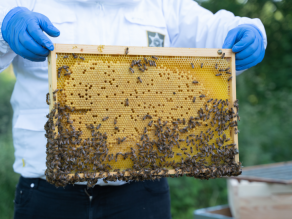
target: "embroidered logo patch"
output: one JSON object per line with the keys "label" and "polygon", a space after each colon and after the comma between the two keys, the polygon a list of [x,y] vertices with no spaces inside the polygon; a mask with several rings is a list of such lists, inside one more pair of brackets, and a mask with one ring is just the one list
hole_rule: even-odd
{"label": "embroidered logo patch", "polygon": [[151,47],[164,47],[164,45],[165,35],[155,32],[153,32],[147,31],[148,41],[148,46]]}

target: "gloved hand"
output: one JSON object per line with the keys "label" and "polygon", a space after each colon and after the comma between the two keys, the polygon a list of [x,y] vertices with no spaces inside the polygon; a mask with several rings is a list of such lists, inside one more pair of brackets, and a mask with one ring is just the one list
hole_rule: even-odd
{"label": "gloved hand", "polygon": [[236,70],[243,70],[255,66],[263,60],[265,53],[265,49],[262,35],[259,29],[255,25],[249,24],[243,24],[229,31],[222,48],[228,49],[232,49],[232,51],[236,53]]}
{"label": "gloved hand", "polygon": [[14,52],[22,57],[32,61],[38,61],[36,62],[44,61],[48,55],[50,50],[54,49],[53,43],[51,41],[43,32],[44,30],[49,36],[56,37],[60,35],[60,31],[56,28],[53,25],[47,17],[39,13],[32,12],[24,7],[16,7],[8,12],[3,21],[1,29],[2,34],[3,38],[9,45]]}

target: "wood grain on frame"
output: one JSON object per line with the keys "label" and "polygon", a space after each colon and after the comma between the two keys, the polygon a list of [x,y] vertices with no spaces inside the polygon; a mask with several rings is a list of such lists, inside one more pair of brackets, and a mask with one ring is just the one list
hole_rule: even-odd
{"label": "wood grain on frame", "polygon": [[[182,48],[160,47],[128,47],[129,51],[128,55],[149,55],[172,56],[177,56],[212,57],[219,57],[222,56],[218,54],[218,49],[194,48]],[[93,54],[102,54],[121,55],[125,55],[125,46],[119,46],[89,45],[67,44],[54,44],[55,48],[54,53],[70,53]],[[234,54],[231,49],[220,49],[224,53],[226,58],[232,58],[233,54]]]}

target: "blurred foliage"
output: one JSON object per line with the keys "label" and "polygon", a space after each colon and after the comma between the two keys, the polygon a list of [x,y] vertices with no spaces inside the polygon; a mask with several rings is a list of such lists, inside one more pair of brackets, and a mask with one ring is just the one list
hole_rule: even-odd
{"label": "blurred foliage", "polygon": [[[263,62],[237,77],[237,96],[239,100],[241,121],[239,125],[240,132],[239,137],[240,159],[244,166],[285,161],[291,160],[292,148],[289,144],[290,136],[292,136],[292,118],[290,114],[292,107],[292,43],[292,1],[288,0],[269,1],[265,0],[198,0],[201,5],[215,13],[221,9],[232,11],[235,15],[261,19],[265,26],[268,40],[268,45]],[[12,219],[14,191],[18,175],[12,171],[13,158],[13,150],[11,132],[11,121],[12,111],[9,103],[9,99],[12,92],[14,80],[8,72],[0,74],[0,197],[0,219]],[[173,219],[182,219],[193,218],[193,212],[196,209],[228,203],[227,196],[226,179],[220,179],[204,181],[183,177],[175,179],[169,178],[171,193]]]}
{"label": "blurred foliage", "polygon": [[[239,124],[239,143],[240,159],[244,166],[286,161],[291,160],[292,148],[289,143],[292,135],[292,118],[290,114],[292,107],[292,0],[275,1],[259,0],[208,0],[198,0],[199,4],[215,13],[220,10],[223,9],[233,12],[236,16],[248,17],[261,19],[265,27],[267,35],[268,43],[264,60],[258,65],[248,70],[241,75],[237,77],[237,97],[239,100],[241,121]],[[222,179],[203,181],[185,177],[181,179],[169,179],[171,191],[172,207],[172,214],[174,219],[182,219],[193,218],[193,211],[200,208],[224,204],[228,203],[226,187],[226,181]]]}
{"label": "blurred foliage", "polygon": [[12,167],[14,160],[13,152],[14,152],[12,141],[12,130],[11,122],[13,112],[10,103],[9,103],[15,81],[15,78],[11,71],[11,67],[7,69],[7,70],[0,74],[0,219],[13,219],[13,211],[14,205],[13,203],[15,187],[17,183],[18,178],[18,174],[14,173]]}

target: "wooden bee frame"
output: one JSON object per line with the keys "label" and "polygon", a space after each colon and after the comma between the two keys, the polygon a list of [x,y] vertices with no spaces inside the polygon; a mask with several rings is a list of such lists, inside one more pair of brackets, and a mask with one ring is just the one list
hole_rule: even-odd
{"label": "wooden bee frame", "polygon": [[[69,108],[64,107],[68,97],[68,102],[70,102],[70,94],[68,92],[70,89],[75,92],[72,96],[75,95],[77,88],[75,89],[75,86],[78,86],[77,81],[72,82],[72,80],[76,80],[72,77],[83,72],[92,72],[89,74],[92,75],[94,73],[100,76],[102,71],[106,71],[105,69],[107,64],[109,69],[114,68],[114,70],[111,70],[111,74],[119,76],[117,80],[123,80],[123,77],[128,77],[128,82],[130,86],[139,86],[139,83],[144,86],[140,77],[143,77],[143,80],[148,85],[150,84],[155,87],[162,86],[160,85],[155,85],[155,80],[148,82],[147,73],[157,78],[157,74],[160,74],[160,77],[164,77],[166,71],[166,74],[170,75],[163,81],[172,80],[174,74],[179,77],[178,80],[184,80],[187,89],[178,89],[171,94],[169,92],[165,97],[169,102],[175,102],[173,99],[176,97],[170,97],[170,95],[183,95],[185,92],[193,92],[191,86],[197,86],[192,84],[199,83],[201,86],[205,86],[203,90],[207,92],[206,96],[208,99],[201,98],[201,95],[205,96],[200,90],[196,94],[202,94],[196,97],[193,95],[189,102],[195,102],[200,104],[203,115],[203,110],[202,107],[206,107],[206,112],[208,112],[207,108],[209,103],[206,102],[213,97],[212,94],[216,95],[222,91],[208,91],[208,85],[211,90],[213,85],[207,81],[214,81],[214,85],[216,82],[221,83],[225,93],[221,96],[227,97],[228,100],[222,99],[214,104],[218,106],[221,104],[223,110],[223,106],[229,108],[228,114],[233,107],[233,106],[238,109],[237,101],[236,101],[236,69],[235,69],[235,54],[229,49],[196,49],[196,48],[151,48],[151,47],[124,47],[125,46],[69,45],[69,44],[55,44],[55,49],[51,52],[48,58],[48,70],[49,70],[49,95],[48,95],[48,102],[50,109],[50,117],[48,123],[46,125],[48,144],[47,144],[47,170],[46,173],[48,181],[58,186],[66,185],[67,183],[73,183],[77,181],[108,177],[109,180],[114,179],[108,176],[116,176],[118,179],[127,180],[126,177],[131,177],[129,179],[136,179],[146,174],[148,176],[141,179],[148,179],[151,178],[151,173],[156,176],[169,176],[169,175],[175,174],[176,176],[186,174],[200,178],[210,178],[220,177],[224,175],[238,175],[242,171],[240,170],[239,154],[238,154],[238,135],[235,133],[237,129],[237,116],[231,116],[230,123],[232,127],[226,128],[221,134],[225,133],[225,139],[223,138],[223,145],[225,141],[230,141],[228,143],[232,143],[228,146],[232,148],[231,151],[235,153],[229,162],[233,162],[232,165],[229,167],[220,164],[222,167],[219,168],[213,165],[212,168],[208,168],[203,163],[202,166],[199,161],[194,161],[203,157],[192,157],[195,164],[196,162],[201,166],[198,172],[196,168],[188,167],[188,168],[173,168],[177,165],[170,165],[166,168],[160,165],[157,170],[154,168],[146,168],[149,172],[143,171],[143,168],[141,169],[130,170],[129,165],[121,168],[112,168],[106,171],[95,171],[87,167],[87,170],[83,172],[79,170],[77,173],[72,169],[72,165],[70,171],[67,171],[63,167],[64,163],[69,163],[60,158],[56,160],[53,157],[60,156],[60,153],[69,150],[68,148],[78,147],[78,145],[82,145],[83,139],[72,147],[72,142],[65,143],[66,139],[60,140],[61,131],[59,130],[59,127],[62,127],[62,130],[66,129],[60,123],[66,123],[63,116],[58,123],[58,112],[61,111],[70,110],[74,108],[75,111],[77,111],[73,102]],[[84,121],[80,116],[80,120],[78,120],[77,116],[75,120],[73,115],[73,121],[70,120],[71,118],[67,117],[67,127],[75,127],[76,124],[83,124]],[[125,101],[126,98],[127,103],[126,104],[122,102],[123,105],[121,107],[126,107],[129,106],[129,101],[131,106],[131,101],[132,93],[130,94],[131,96],[125,97],[124,92],[117,94],[123,96],[122,101]],[[96,84],[100,85],[101,82],[93,82],[95,80],[95,76],[88,81],[85,90],[88,91],[87,86],[94,89]],[[80,100],[86,99],[87,102],[90,97],[90,95],[87,97],[88,93],[85,94],[86,97],[83,94],[78,94],[80,96],[73,99],[78,101],[80,97]],[[95,130],[95,126],[103,121],[99,114],[94,117],[94,115],[92,121],[98,120],[96,118],[100,119],[96,122],[93,128]],[[109,159],[110,160],[110,149],[106,149],[105,161],[108,164],[114,160],[109,161],[106,160]],[[181,151],[182,157],[188,157],[187,161],[190,162],[190,156],[192,153]],[[65,84],[65,80],[71,86],[73,82],[74,90],[73,87],[68,87],[65,88],[60,85],[62,79],[62,83]],[[138,148],[135,148],[134,150],[132,150],[135,145],[125,146],[128,149],[131,147],[133,157],[135,152],[132,151],[138,151]],[[83,128],[79,128],[80,131],[82,129],[84,135],[86,126],[90,130],[89,123],[83,125]],[[138,78],[137,85],[130,85],[136,82],[131,79],[131,77],[139,76]],[[113,96],[112,99],[104,99],[103,101],[98,103],[106,103],[106,101],[117,100]],[[194,149],[197,153],[194,153],[196,156],[200,150],[197,150],[193,142],[193,148],[190,149],[193,152]],[[140,64],[136,64],[129,60],[140,59]],[[79,110],[80,113],[79,115],[84,115],[88,112],[88,108],[85,111]],[[199,123],[208,126],[208,123],[200,117],[199,121],[202,120],[202,123]],[[201,83],[201,81],[192,81],[195,78],[197,79],[201,77],[205,84]],[[203,152],[204,155],[212,153],[212,148],[207,149],[209,152]],[[136,71],[128,70],[133,63]],[[118,75],[119,68],[123,69],[123,74]],[[112,80],[109,82],[106,79],[104,83],[110,83],[112,86],[114,83]],[[112,143],[111,148],[118,147],[118,144]],[[155,122],[153,118],[154,124],[158,125],[160,119],[157,120]],[[175,63],[182,63],[178,67],[174,67]],[[114,129],[119,131],[119,127],[114,127],[112,132],[115,132]],[[220,170],[216,176],[211,173]],[[211,73],[203,74],[202,71],[210,71]],[[168,82],[170,87],[173,83],[178,83],[179,82],[173,81],[173,83]],[[131,138],[131,142],[135,142],[136,137]],[[141,116],[137,123],[142,120],[142,114],[137,116]],[[230,140],[226,139],[226,134],[230,136]],[[181,153],[172,153],[174,157]],[[136,178],[131,178],[132,175],[135,172]],[[159,113],[156,113],[156,118],[160,118]],[[175,122],[177,118],[168,119]],[[92,105],[97,105],[97,102],[91,102]],[[146,132],[148,130],[148,126],[145,124],[144,131],[146,126]],[[179,144],[177,144],[178,148],[174,149],[179,152]],[[57,104],[61,99],[63,104]],[[107,61],[107,59],[111,60],[112,56],[114,61]],[[172,64],[168,66],[168,59]],[[165,158],[160,157],[162,163]],[[225,66],[224,69],[220,69],[220,66]],[[110,73],[104,72],[105,75],[110,75]],[[143,58],[146,58],[144,64],[141,63],[144,61]],[[180,70],[180,66],[183,66],[183,70]],[[125,67],[128,70],[128,72],[125,73]],[[193,110],[192,106],[187,109]],[[107,111],[110,112],[112,110],[107,108]],[[134,120],[129,117],[128,121]],[[208,177],[202,176],[207,173]],[[154,166],[159,163],[155,161]],[[185,100],[191,96],[186,96]],[[100,98],[96,96],[94,100]],[[90,163],[91,167],[95,165]],[[196,123],[193,119],[191,122]],[[66,64],[70,62],[72,65]],[[216,150],[218,153],[218,145]],[[152,60],[148,63],[147,60]],[[77,108],[80,108],[80,103]],[[213,78],[208,80],[206,78]],[[102,89],[103,87],[95,89]],[[155,91],[157,95],[159,92]],[[210,102],[212,106],[213,101]],[[198,115],[191,115],[194,117]],[[88,84],[92,81],[91,85]],[[68,66],[63,68],[62,66]],[[178,84],[178,88],[181,86]],[[135,91],[137,94],[139,91]],[[107,95],[106,98],[111,95]],[[112,105],[113,108],[116,105]],[[132,109],[132,112],[136,110]],[[184,123],[181,120],[180,123]],[[80,68],[84,69],[81,71]],[[74,165],[78,164],[75,162]],[[192,62],[190,60],[195,60]]]}

